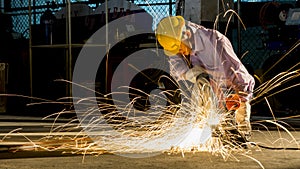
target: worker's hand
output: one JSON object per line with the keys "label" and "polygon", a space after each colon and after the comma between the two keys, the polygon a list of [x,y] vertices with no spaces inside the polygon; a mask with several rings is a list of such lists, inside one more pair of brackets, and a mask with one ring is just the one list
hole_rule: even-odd
{"label": "worker's hand", "polygon": [[200,74],[205,73],[204,69],[198,66],[196,66],[188,70],[185,74],[185,79],[188,80],[193,83],[196,83],[197,78]]}

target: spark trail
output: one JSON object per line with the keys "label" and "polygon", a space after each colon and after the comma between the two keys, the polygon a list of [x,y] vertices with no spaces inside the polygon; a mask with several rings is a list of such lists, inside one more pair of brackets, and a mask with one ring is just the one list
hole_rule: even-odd
{"label": "spark trail", "polygon": [[[83,105],[84,109],[76,111],[79,122],[78,124],[75,119],[71,120],[65,124],[56,123],[60,116],[64,114],[74,113],[74,110],[62,111],[45,118],[55,117],[50,132],[42,138],[38,140],[34,140],[26,139],[30,142],[22,149],[55,151],[62,150],[68,152],[82,154],[93,154],[112,153],[127,156],[143,157],[157,154],[165,152],[171,153],[182,153],[202,151],[207,151],[216,154],[221,154],[226,160],[233,150],[243,151],[243,147],[234,139],[240,135],[233,133],[227,133],[228,128],[234,128],[235,124],[231,124],[233,118],[228,116],[231,112],[225,112],[224,108],[219,108],[219,101],[213,93],[212,89],[207,81],[203,80],[196,86],[183,83],[192,90],[181,91],[180,96],[183,101],[179,104],[171,104],[167,107],[165,103],[169,102],[167,95],[173,95],[172,91],[165,90],[161,92],[146,94],[152,101],[151,108],[147,111],[142,111],[134,109],[133,105],[136,100],[134,99],[129,103],[118,102],[118,100],[113,100],[115,104],[111,104],[111,94],[128,95],[128,93],[112,93],[96,99],[100,100],[96,107],[90,107],[92,98],[83,98],[74,103]],[[3,143],[9,137],[16,136],[16,133],[12,132],[6,135],[2,140]],[[192,91],[187,93],[183,91]],[[18,132],[19,136],[23,134]],[[27,137],[24,132],[24,137]]]}

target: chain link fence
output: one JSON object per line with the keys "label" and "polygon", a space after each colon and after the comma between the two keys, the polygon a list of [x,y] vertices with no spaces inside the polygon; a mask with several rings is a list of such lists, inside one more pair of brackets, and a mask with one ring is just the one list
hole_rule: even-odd
{"label": "chain link fence", "polygon": [[[34,1],[34,4],[30,1],[22,0],[15,0],[10,4],[9,13],[11,13],[13,24],[13,31],[18,33],[25,38],[29,38],[29,6],[31,6],[31,24],[40,24],[40,20],[42,16],[48,8],[50,10],[54,13],[58,12],[62,7],[66,6],[65,1],[63,0],[58,0],[50,2],[51,1]],[[151,15],[154,19],[153,28],[154,28],[158,21],[165,16],[175,14],[175,0],[159,0],[159,4],[157,0],[132,0],[134,4],[138,5]],[[82,0],[79,4],[86,4],[94,11],[99,6],[103,4],[99,3],[92,3],[88,0]],[[79,3],[76,1],[71,1],[72,4]]]}
{"label": "chain link fence", "polygon": [[[60,10],[65,4],[65,0],[47,1],[40,1],[14,0],[11,4],[8,12],[11,13],[12,18],[13,22],[13,31],[17,33],[16,35],[29,39],[29,19],[28,6],[31,6],[31,24],[40,24],[41,17],[46,10],[49,9],[54,13]],[[269,56],[277,52],[273,50],[267,50],[264,45],[263,39],[263,35],[264,31],[261,26],[256,24],[257,25],[251,25],[246,27],[246,30],[241,30],[241,51],[243,55],[242,61],[251,65],[255,70],[260,69],[262,65]],[[175,15],[176,9],[175,10],[176,0],[132,0],[130,1],[144,9],[153,17],[153,27],[154,29],[159,20],[168,15]],[[255,9],[257,11],[243,11],[243,7],[241,13],[242,13],[241,17],[254,20],[259,20],[258,15],[249,16],[252,13],[258,13],[259,8]],[[87,4],[93,11],[102,3],[89,3],[93,1],[87,0],[81,0],[80,3]],[[233,45],[236,49],[237,45],[237,34],[236,29],[233,29],[232,37]],[[77,3],[79,2],[74,0],[70,3]],[[269,1],[264,1],[264,3],[271,2]],[[252,4],[248,2],[246,5]],[[289,2],[294,3],[295,1]]]}

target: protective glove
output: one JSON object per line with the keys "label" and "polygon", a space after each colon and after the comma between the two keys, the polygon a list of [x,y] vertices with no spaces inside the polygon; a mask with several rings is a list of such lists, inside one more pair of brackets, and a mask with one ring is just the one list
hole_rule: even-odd
{"label": "protective glove", "polygon": [[230,111],[233,110],[233,111],[237,110],[240,106],[241,100],[238,94],[232,94],[228,95],[225,99],[225,101],[226,109]]}
{"label": "protective glove", "polygon": [[193,83],[196,83],[197,78],[200,74],[205,73],[204,69],[203,68],[198,66],[194,66],[194,67],[188,70],[185,74],[185,79],[188,80]]}
{"label": "protective glove", "polygon": [[249,137],[251,132],[250,116],[251,114],[251,106],[249,102],[250,101],[241,101],[240,103],[240,107],[236,110],[235,114],[236,124],[237,122],[237,127],[240,133],[247,137]]}

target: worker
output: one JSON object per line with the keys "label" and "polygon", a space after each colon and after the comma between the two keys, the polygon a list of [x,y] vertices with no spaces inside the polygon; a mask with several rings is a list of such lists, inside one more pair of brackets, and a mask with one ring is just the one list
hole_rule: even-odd
{"label": "worker", "polygon": [[251,134],[251,126],[250,122],[251,108],[250,101],[253,96],[253,91],[255,83],[254,78],[250,75],[245,67],[235,53],[229,39],[218,31],[213,29],[209,29],[197,24],[187,21],[181,16],[169,16],[162,19],[158,24],[156,30],[156,36],[159,43],[163,48],[166,55],[169,56],[171,67],[170,73],[177,80],[187,80],[196,83],[196,79],[202,74],[208,74],[218,85],[221,89],[225,86],[228,92],[229,90],[238,95],[240,105],[235,111],[235,118],[237,129],[242,136],[249,139]]}

